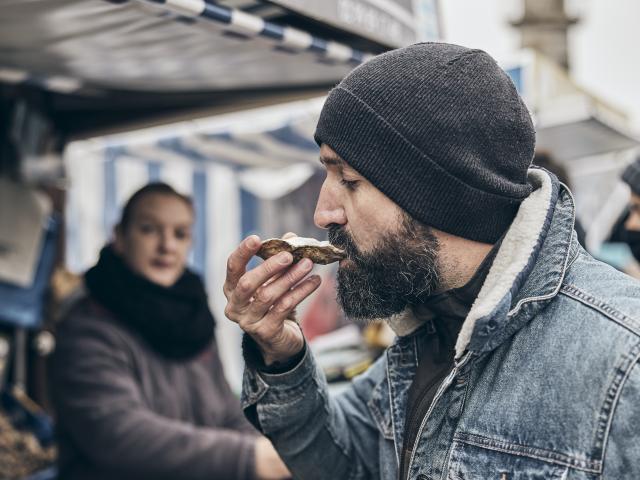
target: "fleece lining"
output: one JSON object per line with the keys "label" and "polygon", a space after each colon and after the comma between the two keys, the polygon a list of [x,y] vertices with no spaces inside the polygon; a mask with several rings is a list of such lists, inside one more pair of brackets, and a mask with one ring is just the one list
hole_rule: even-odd
{"label": "fleece lining", "polygon": [[528,173],[529,179],[536,189],[522,203],[516,217],[505,235],[503,241],[485,281],[462,327],[456,343],[456,358],[460,358],[470,343],[476,322],[480,319],[490,315],[509,292],[518,276],[525,268],[534,252],[546,220],[552,196],[552,182],[548,173],[540,169],[530,169]]}
{"label": "fleece lining", "polygon": [[[522,203],[514,220],[506,233],[485,281],[464,322],[456,343],[456,358],[460,358],[469,345],[475,325],[478,320],[491,314],[511,289],[518,276],[526,267],[534,252],[546,220],[552,196],[552,182],[548,173],[540,169],[530,169],[528,173],[529,180],[535,189]],[[411,309],[407,309],[385,320],[397,336],[405,336],[414,332],[423,325],[424,319],[417,318]]]}

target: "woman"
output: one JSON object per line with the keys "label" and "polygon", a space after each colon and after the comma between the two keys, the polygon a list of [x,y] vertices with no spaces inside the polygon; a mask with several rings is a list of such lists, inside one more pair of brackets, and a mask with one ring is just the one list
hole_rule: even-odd
{"label": "woman", "polygon": [[103,248],[98,263],[85,274],[86,293],[72,308],[58,328],[58,345],[53,363],[52,386],[59,430],[60,474],[63,479],[253,479],[274,479],[288,477],[288,471],[267,439],[259,436],[242,415],[239,404],[226,383],[214,339],[214,320],[208,308],[206,294],[199,277],[185,268],[191,244],[191,232],[194,216],[192,201],[165,184],[157,183],[146,186],[133,195],[124,208],[121,220],[115,230],[115,241]]}

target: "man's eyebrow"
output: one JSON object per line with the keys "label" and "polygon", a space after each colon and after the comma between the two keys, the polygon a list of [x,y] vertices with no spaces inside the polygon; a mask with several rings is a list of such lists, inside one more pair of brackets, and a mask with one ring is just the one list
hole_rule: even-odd
{"label": "man's eyebrow", "polygon": [[340,158],[336,156],[325,156],[321,155],[319,159],[322,164],[326,166],[329,165],[343,167],[344,165],[344,161]]}

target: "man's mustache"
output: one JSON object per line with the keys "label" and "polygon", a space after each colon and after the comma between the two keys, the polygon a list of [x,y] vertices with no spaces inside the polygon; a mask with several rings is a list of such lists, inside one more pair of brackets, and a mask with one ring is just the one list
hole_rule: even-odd
{"label": "man's mustache", "polygon": [[359,258],[361,255],[351,235],[343,227],[335,225],[337,226],[330,226],[328,230],[328,239],[331,244],[345,251],[348,258],[352,259]]}

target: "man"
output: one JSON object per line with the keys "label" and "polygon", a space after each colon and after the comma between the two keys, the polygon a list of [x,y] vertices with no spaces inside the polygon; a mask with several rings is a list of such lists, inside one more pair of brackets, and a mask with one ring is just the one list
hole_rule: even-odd
{"label": "man", "polygon": [[338,299],[346,314],[357,322],[384,316],[399,336],[383,356],[344,393],[332,398],[297,325],[290,318],[294,308],[320,284],[306,260],[293,265],[290,253],[281,253],[248,272],[245,265],[261,246],[258,238],[250,236],[229,257],[225,291],[228,301],[225,314],[245,331],[247,362],[243,391],[245,414],[274,444],[296,479],[515,479],[640,478],[640,408],[637,399],[640,394],[640,284],[591,258],[578,244],[573,230],[574,206],[571,194],[548,172],[530,167],[536,137],[530,117],[510,80],[487,53],[447,44],[425,43],[386,53],[353,70],[327,97],[315,135],[327,174],[316,207],[315,222],[329,231],[329,240],[348,252],[338,271]]}
{"label": "man", "polygon": [[636,260],[640,262],[640,157],[639,157],[625,169],[622,176],[623,181],[627,183],[630,188],[629,210],[627,214],[614,231],[614,237],[628,244]]}

